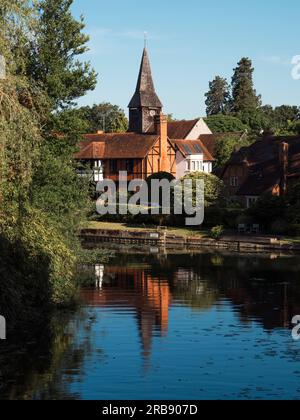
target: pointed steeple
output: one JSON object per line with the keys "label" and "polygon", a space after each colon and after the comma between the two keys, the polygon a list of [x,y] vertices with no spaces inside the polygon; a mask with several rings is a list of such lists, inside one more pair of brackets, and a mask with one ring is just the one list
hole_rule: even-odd
{"label": "pointed steeple", "polygon": [[146,132],[152,124],[154,116],[159,114],[161,111],[163,106],[156,93],[153,81],[150,63],[147,49],[145,46],[143,53],[136,90],[129,104],[130,114],[130,131]]}
{"label": "pointed steeple", "polygon": [[140,69],[136,90],[134,95],[129,105],[129,108],[147,107],[162,108],[162,105],[155,91],[152,75],[150,63],[148,53],[146,48],[144,48]]}

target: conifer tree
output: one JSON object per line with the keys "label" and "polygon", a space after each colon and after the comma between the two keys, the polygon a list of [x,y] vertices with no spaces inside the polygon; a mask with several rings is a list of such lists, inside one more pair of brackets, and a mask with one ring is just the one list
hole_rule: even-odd
{"label": "conifer tree", "polygon": [[232,78],[232,92],[231,111],[235,113],[242,113],[246,111],[256,109],[261,106],[261,97],[257,95],[255,88],[254,90],[253,75],[254,69],[252,66],[252,61],[248,58],[242,58],[239,62],[237,66],[234,70],[234,74]]}
{"label": "conifer tree", "polygon": [[218,76],[214,80],[209,83],[209,91],[205,95],[207,99],[205,103],[207,107],[206,111],[208,116],[226,113],[228,110],[229,98],[230,100],[229,86],[227,80]]}

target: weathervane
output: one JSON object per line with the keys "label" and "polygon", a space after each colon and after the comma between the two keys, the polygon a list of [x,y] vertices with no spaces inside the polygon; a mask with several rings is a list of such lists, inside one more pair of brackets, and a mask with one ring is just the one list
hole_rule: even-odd
{"label": "weathervane", "polygon": [[146,30],[144,33],[144,47],[147,48],[148,34],[148,33]]}

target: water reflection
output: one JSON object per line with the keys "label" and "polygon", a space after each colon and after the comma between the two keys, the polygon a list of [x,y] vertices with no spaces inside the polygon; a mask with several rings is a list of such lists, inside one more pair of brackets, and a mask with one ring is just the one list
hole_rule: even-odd
{"label": "water reflection", "polygon": [[267,330],[278,328],[289,328],[292,317],[300,312],[300,286],[299,282],[300,262],[298,258],[280,258],[272,254],[266,257],[232,256],[202,254],[198,255],[171,255],[167,258],[158,256],[149,256],[146,263],[140,264],[141,257],[118,257],[117,263],[106,266],[85,267],[84,272],[90,278],[95,278],[95,288],[82,291],[82,298],[89,305],[103,307],[130,308],[135,311],[144,349],[144,354],[148,356],[151,346],[151,335],[159,330],[163,336],[168,330],[170,305],[184,305],[199,311],[209,310],[213,306],[223,299],[228,301],[243,323],[258,322]]}
{"label": "water reflection", "polygon": [[220,254],[188,254],[182,255],[119,255],[107,265],[81,267],[80,273],[84,286],[81,291],[82,307],[75,312],[55,315],[41,334],[32,336],[28,345],[0,347],[1,390],[0,398],[51,399],[126,399],[143,398],[147,399],[256,398],[300,398],[300,345],[291,340],[290,329],[291,318],[300,313],[300,257],[283,258],[276,255],[236,256]]}

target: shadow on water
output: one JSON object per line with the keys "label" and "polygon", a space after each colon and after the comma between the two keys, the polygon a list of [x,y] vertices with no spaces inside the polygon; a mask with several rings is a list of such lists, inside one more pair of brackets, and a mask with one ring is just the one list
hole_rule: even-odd
{"label": "shadow on water", "polygon": [[[132,398],[213,398],[280,397],[280,387],[272,373],[286,362],[286,373],[295,372],[292,381],[300,378],[296,371],[300,358],[300,347],[294,347],[290,337],[291,318],[300,312],[300,258],[296,256],[282,257],[275,255],[262,256],[230,255],[202,253],[178,255],[119,255],[108,264],[81,267],[79,273],[82,280],[82,307],[73,313],[60,313],[51,318],[44,329],[20,347],[15,343],[12,350],[10,343],[0,344],[1,398],[49,399]],[[292,390],[287,378],[280,377],[288,396],[300,395],[300,389]],[[222,374],[227,382],[228,394],[224,393],[219,379]],[[264,379],[258,379],[259,369],[264,370]],[[244,360],[246,354],[251,367],[249,371]],[[260,360],[269,365],[261,368]]]}

